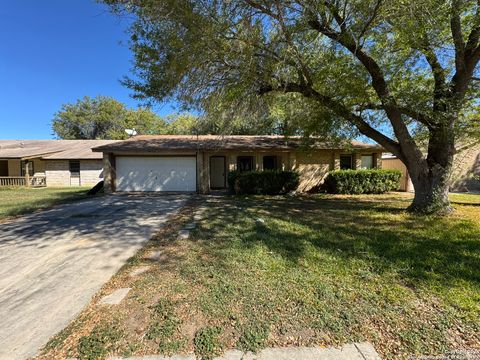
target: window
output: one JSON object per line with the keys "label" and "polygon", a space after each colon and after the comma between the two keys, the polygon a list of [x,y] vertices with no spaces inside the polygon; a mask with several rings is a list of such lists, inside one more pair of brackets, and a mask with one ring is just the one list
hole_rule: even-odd
{"label": "window", "polygon": [[276,156],[264,156],[263,159],[263,169],[266,170],[274,170],[278,169],[278,157]]}
{"label": "window", "polygon": [[69,169],[71,176],[79,176],[80,174],[80,161],[76,160],[73,160],[69,161]]}
{"label": "window", "polygon": [[253,157],[251,156],[241,156],[237,157],[237,170],[241,172],[252,171],[253,169]]}
{"label": "window", "polygon": [[0,160],[0,176],[8,176],[8,161],[6,160]]}
{"label": "window", "polygon": [[350,153],[350,155],[340,155],[340,169],[353,169],[353,157]]}
{"label": "window", "polygon": [[361,158],[361,169],[372,169],[373,167],[373,155],[362,155]]}
{"label": "window", "polygon": [[[33,176],[34,174],[34,165],[32,161],[28,161],[28,170],[29,176]],[[25,175],[25,165],[26,161],[21,161],[20,164],[20,173],[23,178]]]}

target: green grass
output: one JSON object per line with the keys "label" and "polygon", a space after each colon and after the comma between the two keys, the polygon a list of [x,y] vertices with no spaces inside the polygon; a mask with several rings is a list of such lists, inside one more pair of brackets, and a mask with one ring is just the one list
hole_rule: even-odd
{"label": "green grass", "polygon": [[0,219],[25,214],[39,209],[46,208],[62,203],[74,200],[81,199],[87,197],[86,192],[89,188],[82,187],[56,188],[8,188],[0,187]]}
{"label": "green grass", "polygon": [[96,360],[105,358],[109,351],[113,346],[114,343],[122,338],[122,331],[117,329],[106,323],[103,323],[94,327],[89,335],[82,336],[79,341],[78,346],[78,356],[80,360]]}
{"label": "green grass", "polygon": [[214,356],[221,354],[222,346],[218,338],[222,332],[222,328],[218,327],[206,327],[202,328],[196,332],[194,340],[195,352],[197,356],[204,360],[210,360],[214,358]]}
{"label": "green grass", "polygon": [[174,311],[175,305],[171,300],[162,297],[153,307],[152,321],[146,334],[147,339],[157,342],[160,352],[167,354],[172,354],[181,350],[185,343],[184,339],[179,339],[175,337],[182,322],[176,316]]}
{"label": "green grass", "polygon": [[[138,354],[170,352],[159,347],[158,339],[145,341],[145,335],[159,319],[177,318],[175,331],[168,327],[162,341],[187,340],[181,351],[211,354],[210,350],[236,348],[255,351],[267,346],[337,346],[354,341],[370,341],[384,358],[392,359],[444,354],[452,349],[480,348],[480,207],[477,195],[466,195],[454,200],[455,213],[448,217],[416,217],[405,212],[412,195],[396,193],[385,195],[359,196],[316,195],[301,197],[271,196],[201,198],[199,203],[209,206],[190,239],[178,240],[176,234],[183,224],[191,222],[191,214],[173,222],[148,246],[148,250],[161,250],[166,258],[158,263],[148,261],[142,252],[114,278],[109,286],[132,287],[131,300],[114,309],[114,317],[124,319],[128,342],[143,342],[143,347]],[[129,266],[151,265],[149,272],[133,279],[128,276]],[[108,316],[93,308],[89,310],[100,320]],[[212,330],[204,333],[203,329],[222,329],[218,334]],[[139,319],[133,327],[131,318]]]}
{"label": "green grass", "polygon": [[480,205],[480,194],[476,194],[458,193],[451,193],[449,197],[450,197],[450,201],[454,204],[467,204]]}

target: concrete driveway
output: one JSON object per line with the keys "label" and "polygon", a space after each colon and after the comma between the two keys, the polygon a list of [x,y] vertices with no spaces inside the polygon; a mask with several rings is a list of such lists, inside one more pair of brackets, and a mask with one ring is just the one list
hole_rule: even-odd
{"label": "concrete driveway", "polygon": [[180,208],[187,199],[187,195],[111,195],[62,205],[50,210],[40,212],[0,225],[0,359],[24,359],[35,354],[53,335],[64,328],[89,302],[92,297],[101,287],[167,220],[168,216]]}

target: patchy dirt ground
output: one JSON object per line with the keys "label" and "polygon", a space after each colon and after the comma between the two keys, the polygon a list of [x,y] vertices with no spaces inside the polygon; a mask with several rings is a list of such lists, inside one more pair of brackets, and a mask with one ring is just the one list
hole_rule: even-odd
{"label": "patchy dirt ground", "polygon": [[[193,200],[109,282],[75,321],[48,343],[39,359],[52,359],[76,356],[82,359],[102,358],[110,354],[126,356],[162,353],[166,354],[195,352],[207,359],[230,348],[255,351],[267,346],[308,345],[335,346],[354,341],[371,341],[384,358],[408,358],[412,356],[443,354],[453,349],[480,348],[480,254],[480,211],[475,198],[463,204],[455,204],[457,211],[448,218],[414,217],[404,211],[411,199],[401,193],[378,196],[235,197],[199,197]],[[116,306],[97,306],[101,297],[123,286],[132,288],[126,299]],[[179,239],[178,232],[195,219],[196,227],[187,239]],[[207,207],[200,220],[199,209]],[[136,269],[141,273],[132,276]]]}

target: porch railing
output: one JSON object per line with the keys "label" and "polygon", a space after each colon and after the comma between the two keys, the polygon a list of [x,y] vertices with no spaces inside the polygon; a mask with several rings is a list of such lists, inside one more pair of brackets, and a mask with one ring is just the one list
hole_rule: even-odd
{"label": "porch railing", "polygon": [[[3,187],[14,187],[25,186],[27,185],[27,181],[25,177],[17,177],[10,176],[6,177],[0,177],[0,186]],[[46,185],[46,177],[44,176],[34,176],[29,178],[29,186],[34,187],[45,187]]]}

